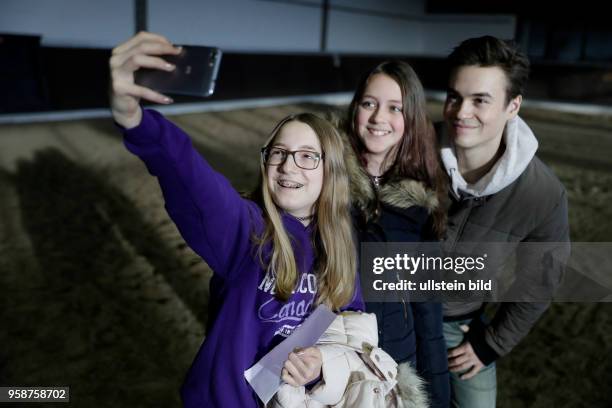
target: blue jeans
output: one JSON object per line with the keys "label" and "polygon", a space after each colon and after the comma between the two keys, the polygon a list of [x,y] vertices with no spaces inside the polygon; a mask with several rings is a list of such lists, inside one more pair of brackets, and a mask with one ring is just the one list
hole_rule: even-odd
{"label": "blue jeans", "polygon": [[[457,408],[494,408],[496,405],[496,368],[494,362],[480,370],[473,378],[465,380],[459,378],[463,372],[454,373],[450,371],[451,393],[451,406]],[[461,325],[469,325],[471,319],[443,323],[443,331],[446,344],[448,349],[456,347],[462,343],[464,339],[464,333],[460,328]]]}

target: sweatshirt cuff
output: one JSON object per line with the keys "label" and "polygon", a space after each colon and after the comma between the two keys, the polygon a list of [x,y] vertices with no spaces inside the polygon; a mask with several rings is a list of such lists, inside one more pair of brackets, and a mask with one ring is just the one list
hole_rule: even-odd
{"label": "sweatshirt cuff", "polygon": [[486,341],[485,336],[486,326],[478,317],[473,319],[469,327],[470,329],[467,334],[467,338],[471,345],[476,355],[485,366],[489,365],[499,358],[500,356]]}
{"label": "sweatshirt cuff", "polygon": [[142,118],[140,124],[133,128],[127,129],[115,122],[118,127],[123,133],[125,140],[134,145],[143,145],[150,144],[157,141],[159,138],[159,125],[156,120],[156,116],[161,116],[159,113],[153,110],[142,108]]}

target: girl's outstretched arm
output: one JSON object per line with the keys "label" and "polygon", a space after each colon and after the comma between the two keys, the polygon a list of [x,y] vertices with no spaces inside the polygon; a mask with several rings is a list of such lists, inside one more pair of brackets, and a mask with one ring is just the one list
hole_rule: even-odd
{"label": "girl's outstretched arm", "polygon": [[206,261],[215,273],[227,279],[235,278],[242,260],[253,255],[251,238],[254,232],[260,232],[263,224],[261,211],[256,204],[242,198],[225,177],[213,170],[195,149],[186,133],[156,111],[145,109],[142,113],[142,119],[138,126],[124,130],[124,141],[127,149],[143,160],[151,174],[157,177],[164,196],[166,209],[189,246]]}

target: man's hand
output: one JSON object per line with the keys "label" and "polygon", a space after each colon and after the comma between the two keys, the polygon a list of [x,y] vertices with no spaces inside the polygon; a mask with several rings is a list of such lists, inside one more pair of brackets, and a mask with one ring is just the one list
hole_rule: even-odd
{"label": "man's hand", "polygon": [[[468,340],[464,340],[460,345],[448,351],[448,359],[449,371],[454,372],[460,372],[470,369],[459,377],[464,380],[474,377],[484,366],[484,365],[477,356]],[[466,333],[470,328],[466,326],[462,326],[461,329]]]}
{"label": "man's hand", "polygon": [[294,386],[303,386],[316,379],[321,375],[322,357],[320,352],[317,347],[310,347],[302,350],[296,350],[288,355],[288,359],[285,363],[281,373],[282,380],[288,384]]}

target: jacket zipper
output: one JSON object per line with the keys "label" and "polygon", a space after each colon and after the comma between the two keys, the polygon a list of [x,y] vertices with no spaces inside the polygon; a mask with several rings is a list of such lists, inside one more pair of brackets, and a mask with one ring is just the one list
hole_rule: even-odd
{"label": "jacket zipper", "polygon": [[[405,298],[402,295],[401,300],[403,306],[404,314],[404,318],[406,322],[408,319],[407,307]],[[399,272],[396,273],[396,278],[399,283],[400,281],[400,279]]]}
{"label": "jacket zipper", "polygon": [[469,200],[468,198],[469,203],[465,216],[462,218],[461,223],[453,241],[452,250],[454,252],[456,248],[458,241],[462,235],[468,219],[470,215],[474,205],[474,198],[470,198]]}

